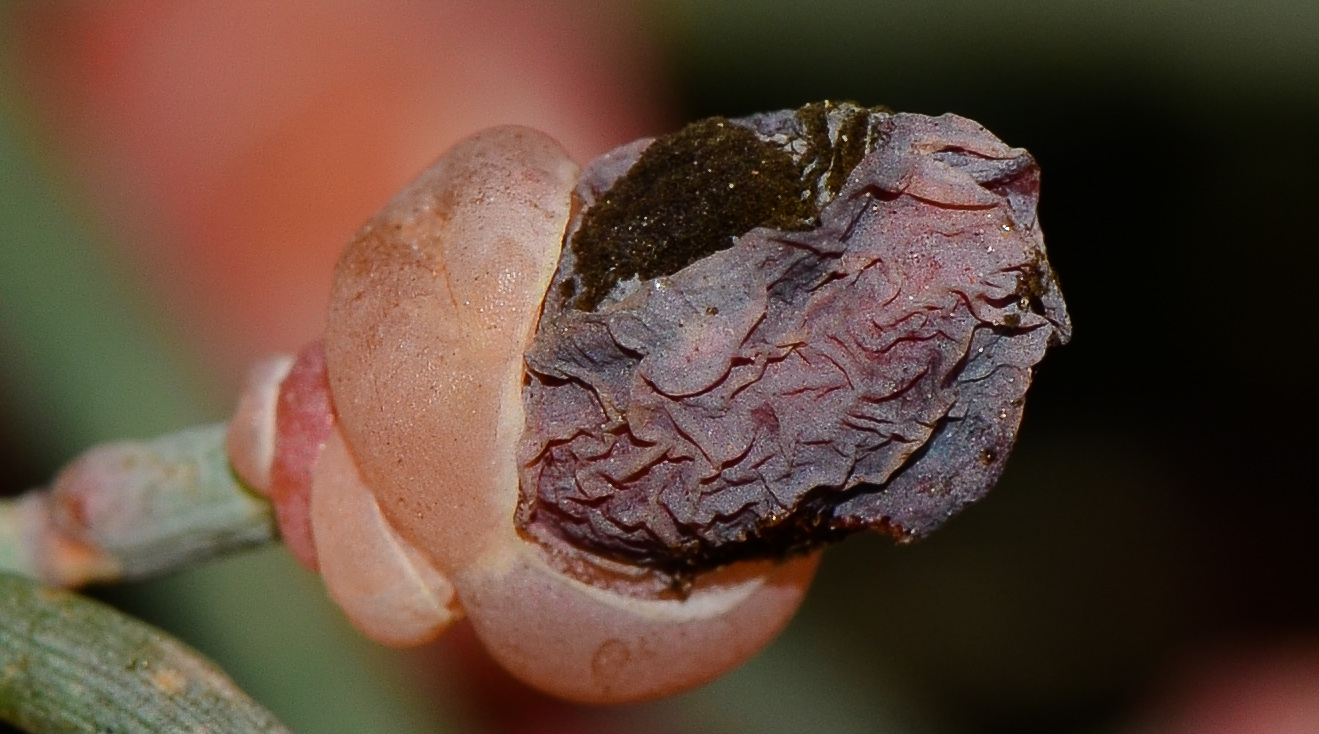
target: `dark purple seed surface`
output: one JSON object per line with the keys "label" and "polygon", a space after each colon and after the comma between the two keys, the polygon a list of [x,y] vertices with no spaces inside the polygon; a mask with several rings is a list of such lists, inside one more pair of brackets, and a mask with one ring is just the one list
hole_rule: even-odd
{"label": "dark purple seed surface", "polygon": [[527,363],[519,527],[532,537],[681,576],[745,558],[783,556],[871,527],[902,538],[923,536],[993,486],[1013,444],[1032,370],[1049,346],[1069,339],[1070,325],[1035,216],[1039,171],[1026,151],[1008,147],[977,124],[953,115],[932,117],[824,103],[737,120],[707,121],[657,142],[640,141],[598,158],[584,173],[576,193],[581,198]]}

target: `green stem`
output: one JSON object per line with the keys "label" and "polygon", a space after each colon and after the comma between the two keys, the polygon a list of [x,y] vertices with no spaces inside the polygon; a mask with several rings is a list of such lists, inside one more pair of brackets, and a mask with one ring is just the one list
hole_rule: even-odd
{"label": "green stem", "polygon": [[42,580],[51,585],[70,587],[92,582],[140,579],[186,568],[210,557],[274,540],[276,532],[270,503],[247,490],[232,473],[225,448],[225,426],[221,424],[182,431],[147,442],[110,443],[93,448],[64,469],[50,488],[31,491],[19,498],[0,502],[0,570]]}
{"label": "green stem", "polygon": [[242,693],[216,666],[168,635],[100,603],[68,592],[46,589],[32,581],[12,576],[0,576],[0,718],[36,734],[80,732],[154,733],[158,732],[261,733],[274,734],[287,731],[273,716]]}

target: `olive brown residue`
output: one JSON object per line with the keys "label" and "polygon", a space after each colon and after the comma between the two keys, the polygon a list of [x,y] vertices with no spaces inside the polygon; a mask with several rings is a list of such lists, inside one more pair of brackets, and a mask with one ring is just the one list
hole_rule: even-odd
{"label": "olive brown residue", "polygon": [[656,140],[617,183],[586,214],[570,245],[577,259],[579,284],[574,306],[581,310],[594,310],[618,281],[634,277],[645,279],[672,274],[701,258],[733,245],[733,238],[761,225],[788,231],[809,228],[817,214],[798,166],[786,152],[759,139],[752,131],[717,117],[687,126],[679,132]]}
{"label": "olive brown residue", "polygon": [[[876,118],[872,113],[884,113],[889,111],[885,108],[874,108],[867,110],[845,103],[838,105],[828,102],[809,104],[795,113],[802,126],[805,139],[809,141],[808,150],[815,154],[817,165],[823,165],[827,171],[822,182],[822,187],[829,197],[837,196],[847,177],[866,154],[873,150],[875,144],[873,123]],[[839,117],[834,135],[830,136],[830,116],[832,112]],[[829,160],[822,160],[827,155]]]}
{"label": "olive brown residue", "polygon": [[[792,554],[867,528],[906,538],[925,535],[993,486],[1013,445],[1032,371],[1048,346],[1068,340],[1071,328],[1035,219],[1039,171],[1026,151],[1010,148],[971,121],[949,115],[935,118],[825,103],[797,110],[701,123],[685,133],[607,153],[585,170],[576,192],[584,206],[573,222],[527,361],[519,529],[540,542],[657,570],[679,580],[730,561]],[[737,200],[723,190],[770,171],[766,186]],[[733,201],[754,201],[753,213],[715,211]]]}

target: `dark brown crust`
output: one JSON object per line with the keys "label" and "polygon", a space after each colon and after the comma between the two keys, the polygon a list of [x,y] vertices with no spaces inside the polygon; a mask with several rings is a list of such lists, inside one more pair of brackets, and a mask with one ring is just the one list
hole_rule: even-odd
{"label": "dark brown crust", "polygon": [[709,254],[732,246],[733,238],[761,225],[791,231],[811,228],[817,213],[799,167],[787,152],[758,138],[752,131],[719,117],[695,123],[650,145],[596,204],[587,210],[570,244],[579,268],[560,286],[578,310],[595,310],[619,281],[635,277],[645,280],[673,273]]}
{"label": "dark brown crust", "polygon": [[[1050,344],[1067,340],[1071,328],[1034,219],[1039,171],[1026,151],[1009,148],[974,123],[954,116],[928,117],[831,106],[737,120],[765,140],[794,151],[820,211],[818,225],[806,232],[759,227],[674,273],[619,288],[593,312],[571,308],[567,293],[552,287],[536,340],[529,351],[520,525],[530,536],[681,576],[739,559],[785,555],[873,527],[904,538],[923,535],[987,491],[999,475],[1015,437],[1032,369]],[[635,161],[645,143],[605,156],[585,172],[579,191],[588,217],[591,206]],[[581,270],[567,247],[556,286]],[[820,134],[822,118],[828,146],[792,144]]]}

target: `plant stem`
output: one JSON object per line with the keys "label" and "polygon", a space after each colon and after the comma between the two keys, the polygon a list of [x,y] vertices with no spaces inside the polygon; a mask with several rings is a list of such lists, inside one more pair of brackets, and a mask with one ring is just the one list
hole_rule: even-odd
{"label": "plant stem", "polygon": [[88,583],[139,579],[181,569],[216,555],[272,541],[277,537],[270,504],[244,487],[231,470],[225,448],[225,424],[183,430],[148,442],[117,442],[94,447],[61,471],[52,485],[0,503],[0,570],[36,579],[55,586],[74,587]]}
{"label": "plant stem", "polygon": [[0,574],[0,718],[36,734],[79,732],[197,732],[247,734],[288,732],[273,716],[246,696],[215,665],[166,634],[98,602],[64,591],[47,589],[30,580]]}

